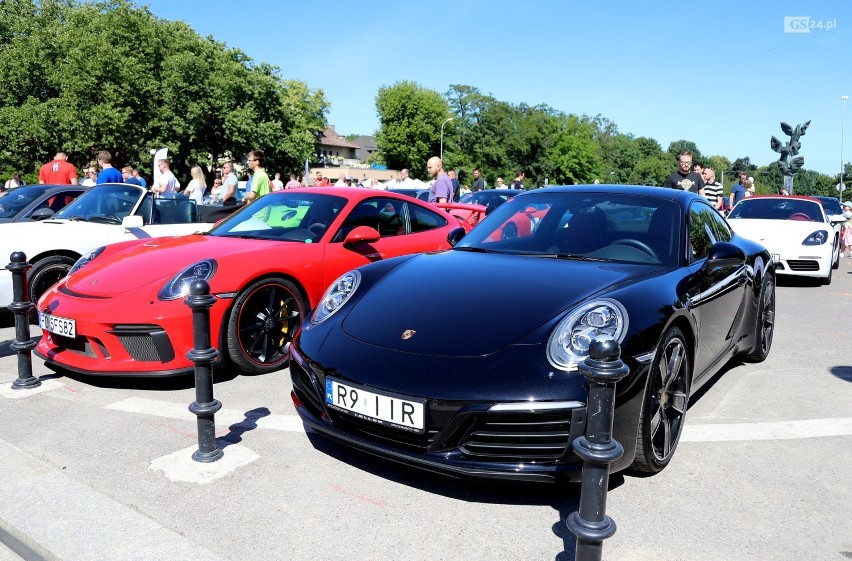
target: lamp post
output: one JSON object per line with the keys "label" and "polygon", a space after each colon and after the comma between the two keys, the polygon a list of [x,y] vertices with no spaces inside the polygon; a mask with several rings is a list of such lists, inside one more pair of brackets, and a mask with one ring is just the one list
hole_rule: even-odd
{"label": "lamp post", "polygon": [[440,158],[443,162],[443,135],[444,127],[449,121],[453,120],[453,117],[449,117],[442,123],[440,131]]}
{"label": "lamp post", "polygon": [[840,158],[840,180],[837,188],[839,201],[842,201],[844,184],[843,180],[844,172],[844,135],[845,113],[845,104],[849,97],[845,95],[841,97],[842,104],[841,113],[841,129]]}

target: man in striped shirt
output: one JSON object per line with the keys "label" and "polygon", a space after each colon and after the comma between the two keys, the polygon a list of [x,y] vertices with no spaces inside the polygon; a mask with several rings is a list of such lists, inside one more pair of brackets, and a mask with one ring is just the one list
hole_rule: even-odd
{"label": "man in striped shirt", "polygon": [[718,210],[723,211],[725,207],[724,202],[724,192],[723,185],[716,180],[715,172],[712,167],[706,167],[703,171],[703,176],[705,184],[704,189],[705,198]]}

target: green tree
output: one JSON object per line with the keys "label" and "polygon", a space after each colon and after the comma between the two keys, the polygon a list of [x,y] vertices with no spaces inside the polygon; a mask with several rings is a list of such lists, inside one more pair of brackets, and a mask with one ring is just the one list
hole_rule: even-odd
{"label": "green tree", "polygon": [[380,128],[376,136],[376,144],[383,154],[388,166],[394,169],[408,168],[412,176],[421,179],[426,177],[426,162],[430,157],[439,155],[440,149],[440,131],[442,123],[450,116],[448,102],[437,92],[424,88],[412,81],[402,81],[390,86],[384,86],[379,89],[376,98],[376,107],[380,122]]}
{"label": "green tree", "polygon": [[268,168],[295,172],[314,151],[315,135],[323,128],[328,105],[321,91],[311,91],[304,83],[281,79],[279,68],[263,63],[256,64],[241,51],[228,48],[209,37],[203,39],[184,23],[161,20],[127,0],[84,2],[76,0],[5,0],[0,3],[0,72],[9,80],[0,92],[0,121],[5,141],[0,149],[0,165],[32,170],[59,150],[65,150],[78,166],[87,162],[101,149],[109,150],[118,164],[135,163],[147,168],[151,148],[169,147],[175,168],[185,174],[191,164],[213,164],[218,157],[231,155],[240,160],[249,149],[265,150]]}
{"label": "green tree", "polygon": [[692,157],[694,162],[704,163],[704,158],[697,146],[694,142],[681,139],[672,142],[669,146],[667,152],[677,159],[680,153],[684,151],[688,151],[692,153]]}
{"label": "green tree", "polygon": [[593,138],[595,132],[594,127],[588,120],[584,121],[574,115],[562,116],[557,117],[557,123],[553,141],[549,148],[547,155],[555,183],[564,184],[590,183],[596,178],[600,177],[604,169],[604,163],[599,152],[599,145]]}

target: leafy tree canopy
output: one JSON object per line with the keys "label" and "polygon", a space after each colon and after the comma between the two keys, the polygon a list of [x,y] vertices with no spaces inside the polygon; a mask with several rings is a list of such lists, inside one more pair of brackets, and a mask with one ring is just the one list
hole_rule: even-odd
{"label": "leafy tree canopy", "polygon": [[100,150],[110,150],[118,166],[129,163],[148,169],[151,148],[168,147],[175,167],[185,174],[193,164],[214,164],[219,157],[242,159],[247,151],[258,148],[267,154],[266,168],[287,172],[300,170],[300,162],[313,156],[316,135],[323,130],[328,104],[321,90],[312,90],[303,82],[282,79],[278,67],[254,62],[238,49],[231,49],[210,37],[202,38],[184,23],[158,19],[146,9],[126,0],[83,2],[75,0],[3,0],[0,4],[0,75],[5,76],[5,87],[0,90],[0,122],[5,138],[0,150],[0,167],[10,167],[31,173],[57,151],[65,151],[77,166],[85,165]]}

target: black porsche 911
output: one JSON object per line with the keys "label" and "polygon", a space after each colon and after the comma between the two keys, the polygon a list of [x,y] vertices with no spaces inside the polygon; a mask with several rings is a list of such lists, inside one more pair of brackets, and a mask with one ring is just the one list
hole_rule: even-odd
{"label": "black porsche 911", "polygon": [[[292,398],[305,424],[326,437],[392,460],[453,476],[534,480],[579,479],[582,467],[570,444],[585,431],[587,388],[577,365],[588,356],[589,345],[595,338],[612,338],[620,343],[621,357],[631,372],[617,384],[613,437],[623,445],[626,453],[611,468],[649,474],[662,470],[671,460],[683,429],[689,396],[736,355],[757,362],[768,357],[774,329],[775,273],[770,254],[763,247],[736,235],[704,198],[681,190],[619,185],[550,187],[524,193],[500,206],[449,251],[402,257],[370,264],[350,272],[333,283],[291,345]],[[513,236],[502,235],[512,224]]]}

